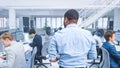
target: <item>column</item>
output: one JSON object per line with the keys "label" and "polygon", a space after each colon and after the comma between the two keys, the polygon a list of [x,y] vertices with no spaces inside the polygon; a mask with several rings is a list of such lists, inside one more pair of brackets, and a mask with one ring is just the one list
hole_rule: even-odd
{"label": "column", "polygon": [[114,26],[113,28],[116,32],[119,28],[120,31],[120,9],[119,8],[115,8],[117,9],[114,9],[114,23],[113,27]]}
{"label": "column", "polygon": [[10,7],[9,12],[9,29],[16,29],[16,16],[15,9],[11,9]]}

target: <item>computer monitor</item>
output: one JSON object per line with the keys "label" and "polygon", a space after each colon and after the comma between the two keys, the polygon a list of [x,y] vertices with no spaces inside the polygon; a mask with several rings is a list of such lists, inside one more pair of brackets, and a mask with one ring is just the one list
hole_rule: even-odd
{"label": "computer monitor", "polygon": [[15,40],[19,42],[20,41],[24,40],[24,36],[22,31],[17,31],[15,34]]}
{"label": "computer monitor", "polygon": [[12,33],[14,40],[18,41],[16,42],[23,41],[24,40],[24,36],[22,31],[17,31]]}

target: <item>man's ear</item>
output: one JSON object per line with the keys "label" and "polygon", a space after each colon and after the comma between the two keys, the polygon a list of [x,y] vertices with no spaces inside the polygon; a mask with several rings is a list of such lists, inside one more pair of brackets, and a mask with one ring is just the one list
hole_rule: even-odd
{"label": "man's ear", "polygon": [[113,37],[109,37],[109,42],[112,38]]}
{"label": "man's ear", "polygon": [[69,24],[69,21],[67,17],[65,17],[65,21],[66,25]]}
{"label": "man's ear", "polygon": [[64,18],[64,23],[68,22],[67,21],[67,17]]}

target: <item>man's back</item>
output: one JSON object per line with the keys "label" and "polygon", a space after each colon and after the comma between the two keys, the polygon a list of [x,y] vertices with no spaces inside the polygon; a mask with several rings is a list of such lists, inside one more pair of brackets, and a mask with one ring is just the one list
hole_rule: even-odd
{"label": "man's back", "polygon": [[14,49],[14,54],[15,52],[16,58],[14,64],[14,68],[26,68],[26,66],[25,55],[23,45],[22,45],[18,43],[16,41],[11,49]]}
{"label": "man's back", "polygon": [[42,45],[42,40],[41,36],[36,34],[33,40],[32,47],[35,47],[36,45],[37,49],[37,55],[41,56],[39,55],[41,55]]}
{"label": "man's back", "polygon": [[[57,46],[55,46],[59,49],[57,49],[59,56],[60,54],[60,58],[59,62],[60,66],[65,67],[86,67],[87,57],[89,51],[90,58],[96,58],[96,53],[95,49],[96,50],[95,46],[95,42],[93,38],[92,37],[91,33],[89,31],[78,28],[79,27],[75,24],[71,24],[69,25],[64,29],[62,30],[57,32],[54,36],[52,40],[52,41],[56,42]],[[51,43],[52,45],[52,42]]]}

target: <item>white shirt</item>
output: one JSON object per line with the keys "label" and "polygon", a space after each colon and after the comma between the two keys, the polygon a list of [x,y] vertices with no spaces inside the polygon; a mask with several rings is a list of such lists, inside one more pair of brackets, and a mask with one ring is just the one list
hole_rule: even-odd
{"label": "white shirt", "polygon": [[23,45],[17,42],[13,41],[10,46],[5,48],[6,52],[7,50],[6,58],[6,62],[0,63],[0,67],[3,68],[26,68],[26,64],[24,50]]}

